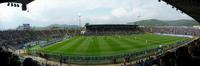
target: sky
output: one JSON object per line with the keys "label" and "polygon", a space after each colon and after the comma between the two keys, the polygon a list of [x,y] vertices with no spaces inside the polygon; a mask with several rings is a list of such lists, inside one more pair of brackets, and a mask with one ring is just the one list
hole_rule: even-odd
{"label": "sky", "polygon": [[124,24],[128,22],[132,22],[141,20],[152,19],[168,20],[189,19],[193,19],[180,11],[178,11],[170,5],[168,5],[164,2],[158,2],[158,0],[36,0],[27,5],[28,7],[28,11],[22,11],[21,8],[11,7],[7,6],[7,3],[0,4],[0,29],[13,29],[23,24],[29,24],[32,26],[47,26],[51,24],[62,24],[75,25],[79,25],[79,16],[81,16],[81,23],[82,27],[85,23],[96,24]]}

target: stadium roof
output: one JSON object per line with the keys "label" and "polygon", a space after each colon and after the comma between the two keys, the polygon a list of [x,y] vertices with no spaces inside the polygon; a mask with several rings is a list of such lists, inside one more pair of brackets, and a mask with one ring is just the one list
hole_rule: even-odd
{"label": "stadium roof", "polygon": [[21,3],[22,5],[22,9],[23,11],[27,10],[27,6],[25,6],[33,1],[35,0],[0,0],[0,3],[8,3],[8,6],[15,7],[20,7],[15,5],[18,3]]}
{"label": "stadium roof", "polygon": [[84,26],[137,26],[139,25],[135,25],[125,24],[87,24]]}

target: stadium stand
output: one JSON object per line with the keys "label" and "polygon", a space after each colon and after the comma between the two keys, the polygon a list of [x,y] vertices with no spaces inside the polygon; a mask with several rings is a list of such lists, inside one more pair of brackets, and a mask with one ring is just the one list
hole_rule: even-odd
{"label": "stadium stand", "polygon": [[186,45],[176,49],[175,51],[169,51],[163,54],[156,56],[149,57],[144,60],[140,60],[135,62],[137,63],[126,65],[127,66],[198,66],[200,61],[200,46],[199,44],[200,40],[199,38],[190,43]]}
{"label": "stadium stand", "polygon": [[64,35],[66,35],[66,31],[64,30],[50,30],[34,31],[22,31],[14,30],[10,30],[8,31],[0,31],[0,37],[1,35],[0,40],[1,38],[0,43],[1,41],[0,45],[6,46],[4,45],[10,45],[16,49],[21,48],[22,48],[24,44],[32,41],[45,40],[49,39],[50,38],[63,38]]}
{"label": "stadium stand", "polygon": [[84,34],[87,35],[109,35],[122,34],[126,35],[129,34],[133,34],[140,33],[141,32],[138,26],[139,25],[133,25],[119,24],[103,24],[99,25],[98,23],[98,25],[94,25],[86,24],[85,26],[86,30]]}
{"label": "stadium stand", "polygon": [[173,34],[186,35],[199,36],[200,34],[200,29],[191,27],[178,27],[172,26],[170,27],[141,27],[141,29],[145,32],[155,33],[168,34]]}
{"label": "stadium stand", "polygon": [[21,63],[19,57],[11,52],[7,51],[1,47],[0,48],[0,59],[1,57],[0,64],[2,66],[21,66]]}
{"label": "stadium stand", "polygon": [[5,49],[1,47],[0,48],[0,59],[1,57],[0,61],[0,65],[3,66],[59,66],[55,64],[49,64],[42,62],[37,61],[32,59],[33,58],[27,58],[23,59],[21,58],[17,55],[12,52],[8,51]]}
{"label": "stadium stand", "polygon": [[[22,47],[27,43],[34,41],[40,41],[44,40],[45,41],[50,38],[53,40],[50,42],[49,43],[53,42],[55,38],[56,39],[60,39],[64,37],[67,33],[67,31],[63,30],[45,30],[35,31],[19,30],[21,31],[17,30],[9,30],[5,31],[0,31],[0,59],[1,57],[0,64],[2,66],[22,66],[20,65],[27,66],[56,66],[52,64],[50,64],[40,63],[39,65],[39,62],[34,60],[30,58],[25,59],[23,63],[23,59],[19,58],[20,57],[16,54],[14,54],[14,51]],[[11,50],[11,51],[9,50],[10,48]]]}

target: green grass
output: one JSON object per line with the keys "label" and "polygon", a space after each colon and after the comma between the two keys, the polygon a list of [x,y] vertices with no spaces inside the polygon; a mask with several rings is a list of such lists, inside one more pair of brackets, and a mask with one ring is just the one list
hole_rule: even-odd
{"label": "green grass", "polygon": [[66,55],[83,55],[96,56],[109,55],[113,55],[123,53],[127,53],[132,52],[139,51],[147,49],[159,47],[160,44],[165,45],[174,44],[178,41],[180,41],[185,40],[190,38],[177,37],[173,36],[167,36],[152,34],[136,34],[132,35],[122,35],[104,36],[77,36],[65,41],[59,42],[55,44],[42,48],[34,47],[40,50],[46,51],[49,53],[57,54],[58,53]]}

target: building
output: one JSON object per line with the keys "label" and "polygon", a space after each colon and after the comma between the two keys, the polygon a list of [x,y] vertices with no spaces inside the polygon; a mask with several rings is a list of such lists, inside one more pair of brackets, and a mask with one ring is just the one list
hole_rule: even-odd
{"label": "building", "polygon": [[21,26],[17,27],[17,30],[31,30],[31,28],[30,24],[24,24]]}

